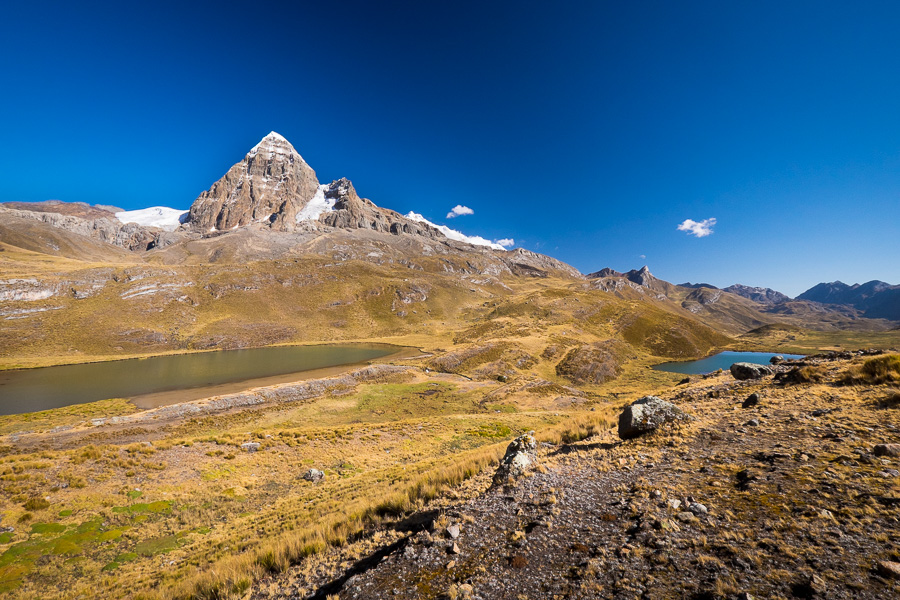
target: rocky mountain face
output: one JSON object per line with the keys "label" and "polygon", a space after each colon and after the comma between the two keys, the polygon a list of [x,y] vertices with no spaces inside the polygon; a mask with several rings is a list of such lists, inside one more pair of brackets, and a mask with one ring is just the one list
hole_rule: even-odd
{"label": "rocky mountain face", "polygon": [[866,283],[849,285],[839,281],[818,284],[798,296],[797,299],[828,304],[835,304],[851,306],[863,312],[867,317],[900,320],[900,285],[892,285],[882,281],[874,280]]}
{"label": "rocky mountain face", "polygon": [[761,287],[752,287],[739,284],[735,284],[722,289],[724,291],[747,298],[761,304],[775,304],[790,301],[790,298],[786,295],[773,289]]}
{"label": "rocky mountain face", "polygon": [[[14,219],[25,219],[45,223],[50,226],[115,246],[135,251],[141,251],[153,248],[162,229],[145,227],[132,223],[122,223],[116,218],[114,213],[92,207],[78,204],[73,207],[67,203],[37,203],[33,205],[26,203],[8,203],[0,206],[0,220],[9,223]],[[12,207],[26,207],[30,209],[18,209]]]}
{"label": "rocky mountain face", "polygon": [[187,223],[192,230],[200,232],[225,231],[255,223],[263,223],[277,231],[293,231],[296,227],[298,214],[314,197],[319,187],[319,183],[313,170],[287,140],[276,132],[271,132],[262,141],[249,151],[242,161],[232,166],[225,175],[199,196],[191,207]]}
{"label": "rocky mountain face", "polygon": [[333,206],[332,210],[323,214],[320,219],[326,226],[344,229],[367,229],[397,235],[404,234],[421,236],[433,240],[444,239],[443,234],[433,227],[409,219],[394,211],[378,207],[370,200],[359,197],[351,182],[344,177],[328,185],[324,192],[325,197]]}

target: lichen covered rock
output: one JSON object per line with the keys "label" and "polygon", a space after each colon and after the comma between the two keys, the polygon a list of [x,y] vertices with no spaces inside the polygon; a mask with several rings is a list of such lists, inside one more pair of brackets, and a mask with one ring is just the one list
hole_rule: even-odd
{"label": "lichen covered rock", "polygon": [[507,448],[506,452],[500,463],[493,480],[494,485],[501,485],[513,482],[535,466],[537,460],[536,451],[536,441],[534,437],[534,432],[528,432],[512,441]]}
{"label": "lichen covered rock", "polygon": [[652,431],[665,423],[689,420],[689,416],[673,404],[654,396],[647,396],[637,400],[625,408],[619,417],[618,430],[619,437],[623,439],[630,439]]}

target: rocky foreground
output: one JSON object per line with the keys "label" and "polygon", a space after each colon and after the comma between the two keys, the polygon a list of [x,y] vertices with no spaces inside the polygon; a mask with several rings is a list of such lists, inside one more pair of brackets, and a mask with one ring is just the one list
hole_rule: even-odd
{"label": "rocky foreground", "polygon": [[848,360],[825,360],[798,370],[782,365],[760,379],[736,380],[728,372],[686,383],[663,395],[672,413],[653,422],[660,427],[641,436],[617,426],[585,440],[560,446],[540,444],[533,450],[528,437],[515,441],[499,474],[487,471],[440,500],[429,512],[414,515],[400,525],[309,560],[251,590],[253,600],[284,598],[479,598],[483,599],[606,598],[888,598],[900,596],[900,391],[882,383],[847,385]]}

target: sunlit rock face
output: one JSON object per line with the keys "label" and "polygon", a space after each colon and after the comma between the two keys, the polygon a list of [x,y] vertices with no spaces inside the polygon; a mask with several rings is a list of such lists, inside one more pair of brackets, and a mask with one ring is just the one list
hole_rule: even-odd
{"label": "sunlit rock face", "polygon": [[242,161],[232,166],[225,175],[199,196],[192,205],[187,221],[191,228],[198,232],[225,231],[254,223],[263,223],[278,231],[291,231],[296,227],[297,215],[316,195],[319,184],[314,171],[285,138],[272,131],[249,151]]}

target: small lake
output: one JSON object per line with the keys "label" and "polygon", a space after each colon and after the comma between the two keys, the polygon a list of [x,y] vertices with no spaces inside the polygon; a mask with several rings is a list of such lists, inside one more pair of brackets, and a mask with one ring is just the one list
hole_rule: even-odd
{"label": "small lake", "polygon": [[740,362],[747,362],[757,364],[769,364],[770,359],[775,356],[781,356],[787,359],[795,359],[804,358],[804,355],[776,353],[752,352],[742,352],[726,351],[703,359],[692,361],[670,362],[652,366],[657,370],[685,374],[704,374],[713,372],[719,369],[728,370],[733,363]]}
{"label": "small lake", "polygon": [[333,374],[328,368],[356,364],[398,353],[405,349],[385,344],[346,344],[340,345],[288,346],[194,353],[20,370],[0,371],[0,415],[20,414],[113,398],[131,398],[141,409],[239,391],[260,385],[269,385],[302,379],[312,371],[321,375]]}

